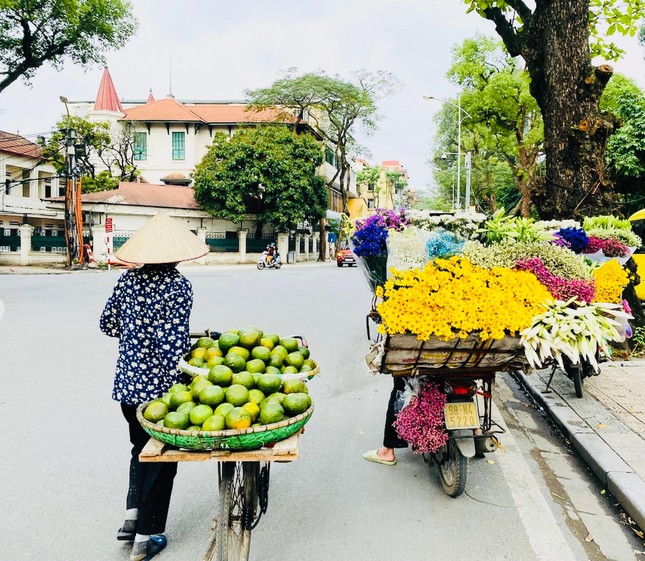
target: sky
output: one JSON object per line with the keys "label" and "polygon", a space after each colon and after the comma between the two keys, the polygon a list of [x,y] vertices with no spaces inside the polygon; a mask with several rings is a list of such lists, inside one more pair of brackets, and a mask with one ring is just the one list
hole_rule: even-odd
{"label": "sky", "polygon": [[[423,95],[443,99],[455,97],[457,90],[446,78],[453,47],[478,33],[497,38],[492,24],[475,14],[466,14],[465,4],[458,0],[241,0],[235,2],[204,0],[132,0],[134,13],[139,22],[138,31],[123,49],[106,53],[107,65],[121,100],[144,100],[151,89],[157,100],[171,93],[179,100],[244,101],[244,90],[268,87],[289,68],[296,67],[299,73],[323,71],[350,81],[353,70],[389,71],[402,83],[397,93],[379,102],[379,130],[367,137],[359,131],[358,138],[370,153],[363,157],[376,166],[384,160],[399,160],[409,173],[409,185],[427,191],[432,184],[432,171],[426,162],[431,151],[434,133],[433,116],[441,107],[441,101],[423,99]],[[0,94],[0,130],[19,133],[31,139],[50,130],[65,111],[59,95],[74,101],[94,101],[103,71],[101,66],[85,70],[66,61],[60,72],[46,66],[38,70],[30,88],[17,81]],[[628,54],[613,69],[630,77],[645,89],[645,51],[634,38],[619,41]]]}

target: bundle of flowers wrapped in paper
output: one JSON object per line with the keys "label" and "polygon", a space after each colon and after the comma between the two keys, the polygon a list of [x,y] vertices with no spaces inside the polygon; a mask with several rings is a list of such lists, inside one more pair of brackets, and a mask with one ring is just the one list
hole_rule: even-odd
{"label": "bundle of flowers wrapped in paper", "polygon": [[352,237],[353,251],[358,258],[358,263],[364,273],[372,292],[376,291],[376,287],[384,284],[387,277],[387,268],[388,250],[387,239],[390,231],[402,231],[409,222],[405,209],[401,208],[398,212],[387,209],[376,209],[375,214],[365,219],[356,220]]}

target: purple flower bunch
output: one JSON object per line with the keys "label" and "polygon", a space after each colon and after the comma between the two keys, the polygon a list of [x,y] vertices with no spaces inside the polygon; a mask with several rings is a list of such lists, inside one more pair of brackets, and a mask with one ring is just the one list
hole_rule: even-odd
{"label": "purple flower bunch", "polygon": [[353,252],[360,257],[369,257],[379,255],[387,252],[387,245],[388,229],[394,229],[401,232],[409,223],[409,219],[405,212],[405,209],[401,208],[398,212],[388,209],[379,209],[375,210],[375,214],[365,219],[359,219],[355,221],[355,229],[352,239],[354,247]]}
{"label": "purple flower bunch", "polygon": [[446,396],[439,389],[438,385],[434,383],[427,383],[422,385],[418,394],[412,397],[408,405],[400,411],[393,424],[399,436],[411,445],[414,453],[426,453],[435,451],[447,443],[448,437],[444,422],[444,409],[446,402]]}
{"label": "purple flower bunch", "polygon": [[588,246],[588,238],[584,229],[572,227],[562,228],[555,233],[554,235],[556,239],[555,241],[556,245],[566,246],[576,253],[582,252]]}
{"label": "purple flower bunch", "polygon": [[579,302],[590,303],[593,301],[596,292],[593,280],[575,279],[568,279],[557,276],[550,272],[539,257],[533,257],[517,261],[516,266],[521,269],[527,270],[533,273],[538,279],[551,293],[556,300],[560,300],[567,301],[574,296]]}
{"label": "purple flower bunch", "polygon": [[629,255],[629,247],[622,242],[614,238],[599,238],[591,235],[588,239],[588,243],[582,253],[589,254],[595,253],[601,249],[606,257],[624,257]]}

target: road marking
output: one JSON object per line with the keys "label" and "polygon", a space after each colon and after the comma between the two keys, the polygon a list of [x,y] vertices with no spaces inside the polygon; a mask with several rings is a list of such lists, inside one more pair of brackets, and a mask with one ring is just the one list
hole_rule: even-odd
{"label": "road marking", "polygon": [[502,419],[501,423],[507,431],[502,438],[502,442],[505,448],[505,452],[499,452],[495,454],[497,462],[509,486],[510,491],[517,508],[518,515],[524,527],[529,541],[539,561],[551,561],[556,558],[560,561],[577,561],[575,557],[563,535],[530,469],[516,443],[512,434],[503,421],[501,414],[497,410],[496,419]]}

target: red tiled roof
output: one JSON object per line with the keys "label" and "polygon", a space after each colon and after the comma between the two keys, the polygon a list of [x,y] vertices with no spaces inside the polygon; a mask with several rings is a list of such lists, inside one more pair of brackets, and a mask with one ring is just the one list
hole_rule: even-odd
{"label": "red tiled roof", "polygon": [[40,147],[36,144],[19,135],[0,131],[0,152],[5,152],[17,155],[33,158],[41,158],[42,155]]}
{"label": "red tiled roof", "polygon": [[146,206],[200,210],[195,201],[193,188],[188,187],[180,187],[168,185],[162,185],[128,182],[120,182],[118,189],[99,192],[87,193],[82,195],[82,202],[93,203],[103,203],[136,206]]}
{"label": "red tiled roof", "polygon": [[121,105],[114,85],[107,67],[104,70],[102,78],[99,87],[94,106],[94,111],[109,111],[123,113],[123,109]]}
{"label": "red tiled roof", "polygon": [[246,123],[269,122],[277,121],[291,123],[295,121],[295,117],[288,115],[277,109],[268,109],[260,111],[247,110],[247,106],[243,104],[199,104],[190,107],[193,112],[198,115],[207,123]]}
{"label": "red tiled roof", "polygon": [[167,98],[157,101],[155,101],[126,110],[123,120],[130,121],[157,121],[168,122],[172,121],[189,122],[202,122],[201,118],[190,110],[185,106],[173,98]]}
{"label": "red tiled roof", "polygon": [[295,121],[295,117],[284,115],[279,109],[268,109],[260,111],[247,111],[246,104],[211,103],[197,104],[184,104],[172,98],[167,98],[157,101],[148,99],[148,103],[126,110],[123,120],[130,121],[193,122],[200,122],[206,124],[228,124],[270,122],[276,121],[286,123],[291,123]]}

